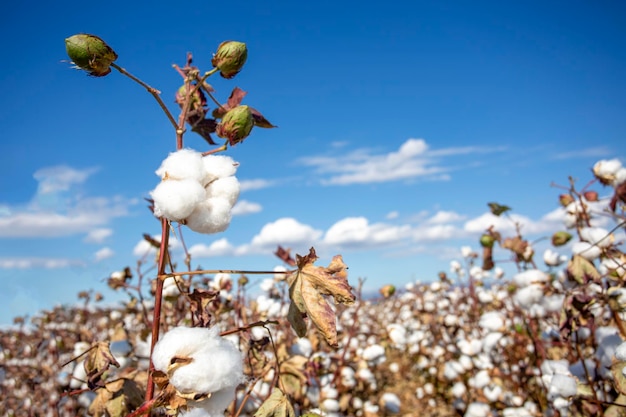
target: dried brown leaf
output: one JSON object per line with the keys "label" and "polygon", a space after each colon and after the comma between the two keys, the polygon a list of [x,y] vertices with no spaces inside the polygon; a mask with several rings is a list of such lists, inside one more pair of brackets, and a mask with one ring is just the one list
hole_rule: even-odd
{"label": "dried brown leaf", "polygon": [[291,275],[288,279],[291,302],[288,318],[296,331],[301,337],[303,327],[297,312],[304,314],[309,318],[331,346],[337,346],[336,316],[333,309],[324,296],[332,296],[336,302],[348,305],[354,303],[355,297],[347,280],[347,269],[340,254],[334,257],[328,267],[318,267],[313,265],[317,258],[314,248],[311,248],[309,254],[305,256],[296,255],[298,270]]}
{"label": "dried brown leaf", "polygon": [[254,415],[254,417],[295,417],[296,415],[292,405],[286,395],[278,388],[274,388],[272,394],[264,402]]}

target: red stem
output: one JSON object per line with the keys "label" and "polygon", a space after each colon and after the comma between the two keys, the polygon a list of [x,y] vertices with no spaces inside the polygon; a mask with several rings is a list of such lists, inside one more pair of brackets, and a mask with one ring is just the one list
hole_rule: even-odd
{"label": "red stem", "polygon": [[152,325],[152,337],[150,355],[150,371],[148,375],[148,379],[145,400],[148,401],[152,400],[154,393],[154,384],[152,376],[154,367],[152,361],[152,353],[159,337],[162,296],[163,285],[164,279],[160,278],[165,272],[168,249],[169,233],[169,225],[167,219],[161,219],[162,228],[158,266],[158,270],[155,295],[155,300]]}

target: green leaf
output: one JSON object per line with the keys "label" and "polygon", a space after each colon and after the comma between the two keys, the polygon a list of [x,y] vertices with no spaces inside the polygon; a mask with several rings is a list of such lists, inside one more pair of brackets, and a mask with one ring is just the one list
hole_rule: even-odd
{"label": "green leaf", "polygon": [[488,205],[492,214],[499,216],[504,213],[512,209],[508,206],[499,204],[494,202],[489,202]]}

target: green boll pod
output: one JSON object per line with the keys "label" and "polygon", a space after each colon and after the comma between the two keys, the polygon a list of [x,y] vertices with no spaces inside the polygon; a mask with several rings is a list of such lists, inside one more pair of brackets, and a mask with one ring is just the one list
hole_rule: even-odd
{"label": "green boll pod", "polygon": [[247,47],[245,43],[234,41],[225,41],[219,45],[219,46],[211,61],[213,66],[219,69],[222,77],[229,79],[234,77],[243,67],[247,59]]}
{"label": "green boll pod", "polygon": [[251,109],[245,105],[240,105],[228,111],[223,117],[220,123],[216,127],[216,133],[219,137],[227,139],[232,146],[244,140],[250,133],[254,125],[254,121]]}
{"label": "green boll pod", "polygon": [[480,243],[482,247],[486,247],[491,248],[493,247],[496,240],[492,235],[487,234],[483,234],[480,238]]}
{"label": "green boll pod", "polygon": [[559,246],[563,246],[564,245],[572,239],[572,235],[569,233],[564,231],[561,231],[554,233],[551,240],[553,245],[557,247]]}
{"label": "green boll pod", "polygon": [[78,34],[65,39],[66,49],[68,55],[74,64],[78,67],[86,71],[91,75],[96,77],[105,76],[111,72],[110,66],[118,57],[114,50],[110,47],[100,38],[94,35],[88,34]]}

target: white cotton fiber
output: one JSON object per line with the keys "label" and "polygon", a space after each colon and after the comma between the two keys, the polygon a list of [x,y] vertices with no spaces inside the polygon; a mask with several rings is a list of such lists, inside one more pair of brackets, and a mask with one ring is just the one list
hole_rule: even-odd
{"label": "white cotton fiber", "polygon": [[155,173],[163,179],[167,178],[179,180],[186,179],[191,179],[200,182],[203,180],[205,174],[202,159],[202,154],[190,149],[183,149],[178,151],[170,153],[168,157],[164,160],[159,168]]}
{"label": "white cotton fiber", "polygon": [[237,165],[233,159],[224,155],[207,155],[202,158],[202,160],[204,175],[202,180],[205,185],[213,181],[218,178],[223,178],[232,176],[236,173]]}
{"label": "white cotton fiber", "polygon": [[210,183],[206,189],[207,198],[222,198],[228,201],[232,207],[238,200],[240,189],[240,185],[238,179],[233,176],[228,176],[230,177],[219,178]]}
{"label": "white cotton fiber", "polygon": [[399,398],[396,394],[392,393],[384,393],[381,398],[380,402],[382,406],[388,414],[389,413],[396,414],[400,412],[401,402]]}
{"label": "white cotton fiber", "polygon": [[225,231],[231,220],[231,205],[227,200],[219,198],[213,198],[200,203],[186,219],[186,225],[192,230],[201,233],[215,233]]}
{"label": "white cotton fiber", "polygon": [[490,331],[496,331],[500,329],[504,326],[504,318],[501,312],[495,311],[485,312],[480,318],[479,321],[479,326],[484,329]]}
{"label": "white cotton fiber", "polygon": [[619,361],[626,361],[626,342],[622,343],[616,348],[615,353],[615,358]]}
{"label": "white cotton fiber", "polygon": [[544,294],[543,287],[538,284],[533,284],[526,287],[520,289],[515,293],[514,298],[515,303],[521,307],[527,309],[541,300]]}
{"label": "white cotton fiber", "polygon": [[614,238],[606,229],[598,227],[585,227],[580,230],[580,235],[581,239],[592,244],[597,246],[601,248],[605,248],[610,246],[613,242]]}
{"label": "white cotton fiber", "polygon": [[172,221],[182,221],[193,212],[195,207],[206,198],[206,190],[196,181],[189,178],[184,180],[166,180],[161,182],[151,193],[154,203],[154,214],[158,217],[164,217]]}
{"label": "white cotton fiber", "polygon": [[547,281],[549,277],[546,273],[537,269],[531,269],[519,273],[515,275],[513,279],[515,283],[518,287],[525,287],[534,283],[542,283]]}
{"label": "white cotton fiber", "polygon": [[554,398],[558,397],[567,398],[576,394],[577,390],[577,381],[573,376],[564,374],[556,374],[552,376],[549,389],[548,397]]}
{"label": "white cotton fiber", "polygon": [[579,255],[588,260],[592,261],[599,257],[601,253],[600,247],[593,245],[588,242],[584,241],[575,242],[572,246],[572,254]]}
{"label": "white cotton fiber", "polygon": [[[220,337],[216,326],[210,329],[178,327],[169,331],[157,343],[154,349],[152,360],[156,369],[168,374],[171,383],[180,393],[216,393],[221,390],[228,389],[230,399],[234,398],[234,389],[243,379],[243,365],[241,352],[229,341]],[[179,363],[172,366],[172,358],[191,359],[190,363]],[[203,408],[211,404],[203,402]]]}

